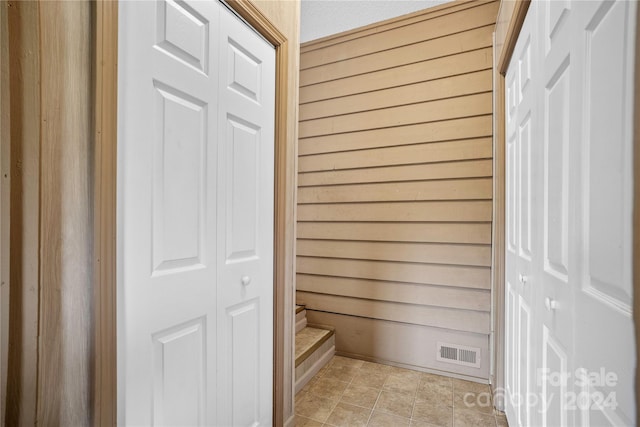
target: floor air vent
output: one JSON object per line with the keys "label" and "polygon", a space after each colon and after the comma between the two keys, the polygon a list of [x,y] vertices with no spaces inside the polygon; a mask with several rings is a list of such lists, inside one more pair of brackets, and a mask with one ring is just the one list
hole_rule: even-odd
{"label": "floor air vent", "polygon": [[437,355],[436,359],[437,361],[478,368],[480,368],[480,349],[478,348],[464,346],[438,342],[437,345]]}

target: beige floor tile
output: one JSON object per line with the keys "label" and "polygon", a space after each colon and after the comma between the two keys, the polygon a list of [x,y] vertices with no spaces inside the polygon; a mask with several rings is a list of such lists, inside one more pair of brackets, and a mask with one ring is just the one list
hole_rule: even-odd
{"label": "beige floor tile", "polygon": [[495,415],[497,427],[508,427],[508,422],[505,414],[503,413],[495,413]]}
{"label": "beige floor tile", "polygon": [[300,416],[295,416],[295,427],[322,427],[323,423],[304,417]]}
{"label": "beige floor tile", "polygon": [[326,364],[328,365],[323,366],[314,377],[316,379],[318,379],[324,376],[326,372],[330,369],[330,364]]}
{"label": "beige floor tile", "polygon": [[485,414],[476,411],[464,409],[459,409],[455,408],[454,411],[454,427],[496,427],[496,422],[495,417],[491,414]]}
{"label": "beige floor tile", "polygon": [[364,365],[364,361],[356,359],[349,358],[341,356],[334,356],[330,363],[330,367],[350,367],[358,369]]}
{"label": "beige floor tile", "polygon": [[301,392],[308,392],[308,391],[310,388],[317,380],[319,378],[317,374],[315,376],[310,379],[300,391]]}
{"label": "beige floor tile", "polygon": [[341,381],[349,382],[358,374],[359,368],[352,366],[337,366],[335,365],[328,368],[324,375],[324,377],[337,379]]}
{"label": "beige floor tile", "polygon": [[380,392],[380,389],[371,388],[351,383],[346,389],[342,397],[341,401],[347,403],[367,408],[373,408]]}
{"label": "beige floor tile", "polygon": [[415,380],[419,380],[423,373],[419,371],[412,370],[393,366],[389,366],[389,374],[398,377],[406,379]]}
{"label": "beige floor tile", "polygon": [[318,396],[307,394],[300,402],[300,403],[296,405],[295,410],[296,415],[312,419],[319,422],[324,423],[331,413],[336,405],[337,401]]}
{"label": "beige floor tile", "polygon": [[354,377],[351,383],[354,384],[361,385],[372,388],[381,389],[383,386],[388,376],[386,373],[378,372],[366,372],[361,369],[359,373]]}
{"label": "beige floor tile", "polygon": [[486,392],[479,393],[465,392],[467,393],[459,392],[454,394],[454,408],[459,409],[472,410],[474,411],[493,415],[493,406],[490,393]]}
{"label": "beige floor tile", "polygon": [[409,395],[402,393],[397,393],[385,391],[382,391],[374,408],[376,410],[407,418],[410,418],[413,406],[414,396]]}
{"label": "beige floor tile", "polygon": [[444,379],[441,377],[432,378],[427,376],[422,377],[418,387],[416,397],[423,400],[435,401],[449,404],[449,405],[453,404],[453,389],[450,381],[448,378]]}
{"label": "beige floor tile", "polygon": [[392,373],[387,379],[383,387],[384,391],[399,392],[414,395],[418,386],[419,382],[419,378],[413,378],[401,377],[397,376]]}
{"label": "beige floor tile", "polygon": [[416,400],[412,416],[412,419],[432,424],[438,426],[443,426],[450,427],[453,422],[453,409],[451,405],[438,404],[433,402],[421,400]]}
{"label": "beige floor tile", "polygon": [[472,392],[477,393],[490,392],[490,386],[487,384],[483,384],[464,380],[458,379],[452,379],[453,388],[455,393],[460,392]]}
{"label": "beige floor tile", "polygon": [[372,410],[340,402],[334,409],[326,421],[327,425],[339,427],[362,427],[366,426]]}
{"label": "beige floor tile", "polygon": [[418,420],[412,419],[411,422],[410,427],[440,427],[434,424],[433,424]]}
{"label": "beige floor tile", "polygon": [[397,416],[378,411],[374,411],[371,416],[369,422],[368,427],[408,427],[410,424],[410,419]]}
{"label": "beige floor tile", "polygon": [[307,394],[307,391],[304,391],[304,389],[300,391],[295,395],[295,404],[297,405],[304,399]]}
{"label": "beige floor tile", "polygon": [[439,375],[430,373],[422,373],[421,376],[421,382],[430,383],[436,383],[444,385],[442,386],[447,386],[452,387],[452,378]]}
{"label": "beige floor tile", "polygon": [[360,369],[363,371],[375,373],[383,373],[388,374],[392,367],[388,365],[380,364],[372,362],[364,361]]}
{"label": "beige floor tile", "polygon": [[308,392],[315,395],[335,400],[339,400],[349,383],[337,380],[333,378],[329,378],[325,376],[320,378],[310,387]]}

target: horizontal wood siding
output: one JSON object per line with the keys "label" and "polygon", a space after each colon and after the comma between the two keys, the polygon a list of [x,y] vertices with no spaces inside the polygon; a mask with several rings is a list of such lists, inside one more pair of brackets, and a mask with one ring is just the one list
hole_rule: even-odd
{"label": "horizontal wood siding", "polygon": [[[301,45],[298,184],[297,265],[297,302],[306,304],[311,313],[334,313],[333,319],[359,318],[396,323],[399,330],[447,331],[457,337],[456,343],[487,348],[491,306],[492,136],[492,36],[498,8],[497,1],[460,1]],[[341,349],[340,328],[337,324],[337,351],[383,360],[390,358],[363,345]],[[414,359],[393,355],[393,363],[416,365]],[[417,366],[429,370],[433,362],[423,362]],[[459,373],[465,370],[452,365],[446,369]],[[479,378],[489,371],[483,364]]]}

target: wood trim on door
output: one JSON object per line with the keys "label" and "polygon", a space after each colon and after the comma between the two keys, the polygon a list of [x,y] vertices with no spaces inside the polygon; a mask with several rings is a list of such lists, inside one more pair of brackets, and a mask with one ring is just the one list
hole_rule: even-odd
{"label": "wood trim on door", "polygon": [[117,151],[117,67],[118,45],[118,1],[101,0],[95,3],[95,130],[95,182],[94,186],[95,274],[95,366],[95,382],[93,408],[94,414],[94,425],[111,426],[117,424],[117,347],[116,251]]}
{"label": "wood trim on door", "polygon": [[[494,141],[494,193],[492,243],[493,270],[492,284],[494,339],[493,346],[494,360],[493,375],[491,387],[495,397],[494,404],[497,409],[504,411],[504,389],[505,315],[505,182],[505,120],[506,122],[504,101],[505,91],[505,75],[530,4],[530,0],[502,0],[499,10],[494,42],[497,48],[494,52],[494,112],[495,116]],[[504,39],[498,40],[500,34],[504,34]]]}
{"label": "wood trim on door", "polygon": [[[95,132],[96,143],[95,158],[96,173],[95,186],[95,236],[96,270],[95,313],[96,326],[95,343],[96,348],[94,403],[94,425],[117,425],[117,361],[116,337],[117,333],[116,310],[117,303],[116,288],[116,203],[117,173],[116,169],[117,151],[117,83],[118,1],[100,0],[96,3],[95,48],[96,81]],[[274,227],[274,336],[273,425],[284,425],[284,389],[292,385],[284,383],[286,379],[292,380],[292,376],[285,372],[285,335],[288,329],[285,302],[285,274],[289,264],[286,257],[286,194],[288,174],[291,165],[287,164],[288,71],[289,65],[288,40],[268,18],[252,3],[246,0],[231,0],[226,3],[276,48],[275,164]]]}
{"label": "wood trim on door", "polygon": [[[636,22],[635,53],[635,73],[634,96],[634,124],[635,122],[633,150],[634,151],[633,168],[633,244],[632,251],[633,269],[632,273],[633,287],[633,317],[635,328],[635,336],[636,360],[640,354],[640,262],[638,262],[638,257],[640,253],[640,7],[637,7]],[[640,425],[640,370],[636,368],[636,386],[635,390],[636,408],[636,425]]]}

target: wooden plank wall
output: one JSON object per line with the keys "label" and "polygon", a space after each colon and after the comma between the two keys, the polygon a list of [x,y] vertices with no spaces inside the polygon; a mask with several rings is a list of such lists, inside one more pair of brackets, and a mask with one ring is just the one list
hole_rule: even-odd
{"label": "wooden plank wall", "polygon": [[[491,284],[492,161],[492,38],[499,2],[479,0],[455,2],[301,45],[297,250],[297,302],[306,304],[311,317],[322,322],[324,312],[392,322],[460,333],[462,345],[469,334],[484,336],[487,350],[490,330]],[[363,348],[349,351],[370,359],[383,358]],[[484,365],[480,377],[488,377],[488,368]],[[408,359],[390,362],[416,364]],[[435,355],[435,348],[426,351]]]}

